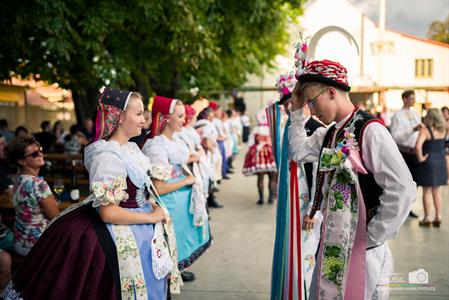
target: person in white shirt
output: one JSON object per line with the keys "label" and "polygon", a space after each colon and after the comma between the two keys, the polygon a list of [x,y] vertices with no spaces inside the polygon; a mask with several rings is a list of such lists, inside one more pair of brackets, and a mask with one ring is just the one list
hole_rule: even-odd
{"label": "person in white shirt", "polygon": [[[404,105],[402,109],[394,114],[391,121],[391,126],[390,128],[392,136],[398,147],[411,173],[413,179],[416,183],[416,168],[418,164],[415,152],[415,147],[418,136],[419,130],[422,126],[421,119],[417,112],[412,109],[415,103],[415,93],[411,90],[407,90],[402,93],[402,98]],[[409,216],[415,218],[419,217],[413,212],[411,210]]]}
{"label": "person in white shirt", "polygon": [[[292,96],[291,123],[289,127],[289,158],[301,162],[319,162],[319,169],[313,206],[309,217],[305,217],[304,224],[307,228],[313,228],[313,216],[318,209],[323,215],[322,235],[317,256],[317,262],[312,280],[309,299],[353,299],[386,299],[389,291],[380,289],[379,285],[391,274],[392,264],[391,252],[387,244],[388,240],[394,237],[405,220],[416,197],[416,186],[404,161],[387,129],[372,116],[362,111],[350,101],[349,94],[350,87],[347,81],[347,70],[338,63],[325,60],[309,62],[297,75],[299,82],[296,86]],[[326,125],[334,124],[327,128],[319,128],[308,138],[303,124],[307,117],[303,113],[303,108],[306,103],[312,112]]]}
{"label": "person in white shirt", "polygon": [[217,140],[218,148],[221,154],[222,158],[222,165],[221,174],[223,179],[231,179],[228,175],[227,160],[225,142],[228,138],[225,131],[222,120],[221,120],[223,113],[222,109],[218,102],[214,101],[210,101],[209,106],[214,112],[214,117],[212,121],[218,132]]}

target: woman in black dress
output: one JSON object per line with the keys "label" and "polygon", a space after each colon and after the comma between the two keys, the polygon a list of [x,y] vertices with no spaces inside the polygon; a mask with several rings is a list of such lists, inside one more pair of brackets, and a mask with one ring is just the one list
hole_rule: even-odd
{"label": "woman in black dress", "polygon": [[[440,110],[435,108],[431,108],[423,120],[425,126],[420,129],[419,135],[416,144],[416,153],[419,164],[416,170],[416,177],[417,185],[423,187],[423,202],[425,217],[418,223],[422,226],[429,226],[433,224],[435,227],[439,227],[441,223],[441,208],[442,204],[440,191],[439,187],[447,184],[448,174],[445,163],[445,142],[447,134],[446,128],[443,116]],[[435,218],[432,223],[430,217],[431,201],[432,197],[435,209]]]}

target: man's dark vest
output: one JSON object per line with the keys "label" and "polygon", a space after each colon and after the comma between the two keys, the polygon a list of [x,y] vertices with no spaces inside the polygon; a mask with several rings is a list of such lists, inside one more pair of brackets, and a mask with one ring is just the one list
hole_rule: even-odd
{"label": "man's dark vest", "polygon": [[[367,169],[368,174],[364,174],[358,173],[358,177],[366,209],[366,215],[367,224],[377,212],[377,209],[380,204],[379,196],[383,193],[383,189],[375,182],[373,174]],[[362,142],[364,130],[369,123],[375,122],[379,122],[377,118],[365,112],[358,110],[355,114],[360,118],[354,123],[355,127],[354,134],[360,150],[360,155],[362,158]],[[318,169],[317,180],[314,202],[311,214],[313,216],[314,212],[320,208],[321,202],[323,197],[322,192],[325,172],[320,172]],[[320,153],[320,158],[323,148],[330,148],[332,142],[332,138],[335,131],[335,125],[333,125],[327,132],[324,139]],[[355,116],[353,116],[347,121],[345,125],[341,127],[336,137],[336,142],[343,139],[344,129]]]}

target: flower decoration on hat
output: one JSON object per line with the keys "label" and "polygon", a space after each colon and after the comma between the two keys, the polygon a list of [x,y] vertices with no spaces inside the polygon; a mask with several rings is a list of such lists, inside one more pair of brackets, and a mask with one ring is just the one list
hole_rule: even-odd
{"label": "flower decoration on hat", "polygon": [[303,39],[301,34],[300,41],[296,44],[295,61],[295,78],[302,84],[306,82],[318,82],[341,89],[347,92],[351,90],[348,82],[347,69],[337,62],[328,60],[312,60],[317,47],[318,42],[325,34],[332,32],[337,32],[342,34],[347,38],[349,42],[354,43],[358,51],[357,42],[351,34],[342,28],[337,26],[327,26],[318,31],[311,39]]}
{"label": "flower decoration on hat", "polygon": [[308,51],[308,44],[309,38],[303,38],[301,33],[300,40],[296,43],[295,47],[296,51],[295,52],[295,70],[296,68],[295,77],[297,78],[305,72],[305,69],[309,62]]}

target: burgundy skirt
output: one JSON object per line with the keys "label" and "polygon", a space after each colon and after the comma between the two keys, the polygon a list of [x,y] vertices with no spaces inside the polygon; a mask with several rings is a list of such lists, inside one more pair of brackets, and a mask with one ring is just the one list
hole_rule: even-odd
{"label": "burgundy skirt", "polygon": [[44,232],[25,259],[13,277],[3,295],[6,300],[18,296],[24,299],[121,299],[119,271],[115,244],[104,223],[91,204],[86,204],[61,217]]}

